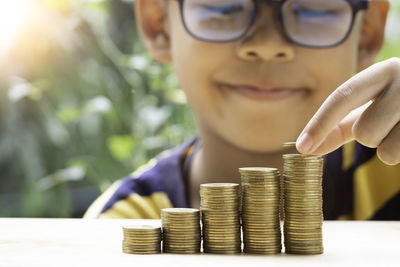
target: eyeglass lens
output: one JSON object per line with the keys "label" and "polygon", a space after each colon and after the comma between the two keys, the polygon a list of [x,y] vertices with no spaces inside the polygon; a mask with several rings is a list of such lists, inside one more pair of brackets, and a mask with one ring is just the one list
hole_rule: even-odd
{"label": "eyeglass lens", "polygon": [[[329,46],[341,41],[346,35],[351,27],[353,16],[352,8],[348,1],[344,0],[287,0],[281,7],[282,25],[287,37],[296,43],[309,46]],[[182,12],[186,28],[194,36],[205,41],[224,42],[231,41],[239,38],[245,34],[251,25],[255,15],[256,11],[255,1],[251,0],[183,0]],[[259,14],[262,15],[262,9]]]}

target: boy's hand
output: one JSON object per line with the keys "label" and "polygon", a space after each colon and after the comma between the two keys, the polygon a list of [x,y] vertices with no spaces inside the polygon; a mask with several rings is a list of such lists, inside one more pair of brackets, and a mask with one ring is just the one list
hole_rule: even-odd
{"label": "boy's hand", "polygon": [[377,63],[354,76],[339,87],[329,96],[306,126],[297,140],[297,148],[300,153],[318,155],[326,154],[336,149],[342,145],[354,139],[367,147],[377,148],[377,155],[385,164],[394,165],[400,163],[400,58],[392,58],[385,61]]}

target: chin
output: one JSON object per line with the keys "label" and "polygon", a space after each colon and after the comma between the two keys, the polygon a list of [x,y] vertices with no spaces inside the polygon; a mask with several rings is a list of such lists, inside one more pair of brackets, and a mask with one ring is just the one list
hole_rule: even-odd
{"label": "chin", "polygon": [[278,144],[277,143],[273,144],[258,143],[250,144],[242,144],[242,146],[239,145],[241,149],[251,152],[256,153],[276,153],[282,151],[283,147],[282,146],[283,141]]}
{"label": "chin", "polygon": [[282,144],[285,142],[296,141],[297,137],[296,135],[286,136],[288,137],[282,136],[276,137],[272,136],[268,137],[268,135],[254,135],[254,133],[252,138],[241,136],[234,136],[230,135],[225,137],[228,142],[242,150],[243,150],[255,153],[274,153],[279,152],[283,150]]}
{"label": "chin", "polygon": [[259,153],[275,153],[284,150],[283,143],[288,142],[295,142],[298,136],[301,132],[306,122],[305,120],[297,117],[286,120],[273,120],[270,116],[267,120],[259,121],[255,123],[244,123],[235,121],[235,123],[223,123],[218,125],[216,129],[220,137],[221,137],[233,145],[243,150]]}

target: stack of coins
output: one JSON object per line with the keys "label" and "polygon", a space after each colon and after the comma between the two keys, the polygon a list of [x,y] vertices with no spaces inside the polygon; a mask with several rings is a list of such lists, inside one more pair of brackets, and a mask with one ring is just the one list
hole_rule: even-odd
{"label": "stack of coins", "polygon": [[241,253],[241,236],[240,227],[239,204],[239,185],[234,183],[211,183],[209,184],[202,184],[200,187],[201,207],[200,205],[203,229],[203,249],[205,253],[220,253],[222,254]]}
{"label": "stack of coins", "polygon": [[323,220],[322,205],[322,186],[323,164],[323,158],[318,156],[303,156],[299,154],[287,154],[283,155],[284,163],[283,173],[284,181],[284,207],[285,213],[284,232],[286,253],[301,254],[319,254],[323,253],[322,235],[322,224]]}
{"label": "stack of coins", "polygon": [[281,241],[280,219],[279,215],[280,205],[280,174],[277,168],[265,168],[260,167],[256,168],[238,168],[241,175],[242,195],[242,220],[243,232],[244,252],[258,254],[274,254],[281,253],[282,246]]}
{"label": "stack of coins", "polygon": [[123,237],[124,237],[122,245],[122,249],[124,253],[135,254],[152,254],[161,252],[161,227],[152,226],[146,225],[141,225],[139,226],[123,226]]}
{"label": "stack of coins", "polygon": [[184,254],[195,253],[199,253],[201,244],[200,216],[200,212],[198,209],[184,208],[166,208],[161,210],[161,217],[163,232],[163,252]]}

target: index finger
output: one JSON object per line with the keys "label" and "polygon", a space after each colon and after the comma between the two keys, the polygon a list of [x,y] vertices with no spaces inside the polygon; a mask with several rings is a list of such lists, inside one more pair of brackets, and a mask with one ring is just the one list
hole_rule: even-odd
{"label": "index finger", "polygon": [[326,137],[343,118],[353,110],[363,105],[377,96],[390,84],[391,78],[387,69],[388,64],[384,61],[375,64],[354,76],[337,88],[324,102],[306,126],[297,139],[297,149],[300,153],[307,154],[312,153],[323,141]]}

